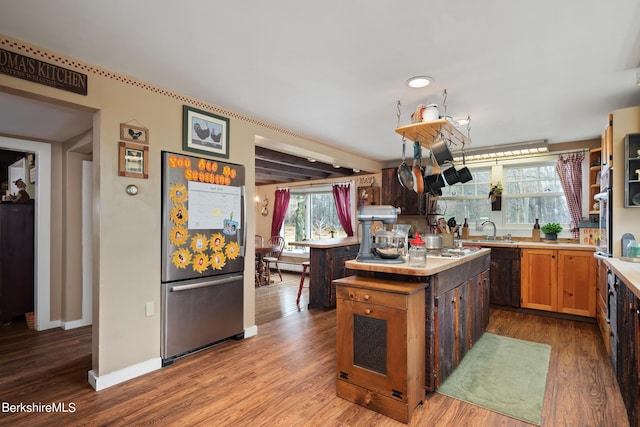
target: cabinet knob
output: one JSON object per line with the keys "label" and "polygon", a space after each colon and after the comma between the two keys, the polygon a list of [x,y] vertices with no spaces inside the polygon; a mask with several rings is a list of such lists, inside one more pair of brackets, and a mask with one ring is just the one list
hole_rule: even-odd
{"label": "cabinet knob", "polygon": [[369,300],[370,298],[371,297],[367,294],[366,293],[363,297],[364,300]]}
{"label": "cabinet knob", "polygon": [[366,309],[365,312],[366,315],[371,314],[371,309]]}

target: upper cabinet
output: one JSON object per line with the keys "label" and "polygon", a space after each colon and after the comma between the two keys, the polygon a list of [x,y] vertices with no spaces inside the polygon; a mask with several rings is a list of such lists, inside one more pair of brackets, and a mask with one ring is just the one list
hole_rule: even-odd
{"label": "upper cabinet", "polygon": [[613,166],[612,160],[613,156],[613,114],[609,114],[608,119],[607,125],[602,135],[601,142],[602,155],[601,159],[601,164],[604,165]]}
{"label": "upper cabinet", "polygon": [[[600,174],[602,167],[603,160],[602,153],[602,148],[598,147],[590,150],[589,155],[589,164],[590,168],[589,179],[589,199],[588,199],[591,204],[594,202],[594,196],[600,192]],[[589,214],[599,214],[599,210],[594,208],[590,205]]]}
{"label": "upper cabinet", "polygon": [[640,133],[634,133],[625,135],[625,160],[625,176],[624,180],[625,192],[625,207],[640,207]]}

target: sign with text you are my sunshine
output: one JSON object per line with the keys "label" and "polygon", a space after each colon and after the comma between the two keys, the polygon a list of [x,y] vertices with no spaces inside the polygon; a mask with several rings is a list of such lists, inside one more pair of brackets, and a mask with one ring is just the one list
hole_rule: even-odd
{"label": "sign with text you are my sunshine", "polygon": [[88,82],[87,75],[65,68],[29,57],[10,51],[4,49],[0,49],[0,73],[33,82],[86,96]]}

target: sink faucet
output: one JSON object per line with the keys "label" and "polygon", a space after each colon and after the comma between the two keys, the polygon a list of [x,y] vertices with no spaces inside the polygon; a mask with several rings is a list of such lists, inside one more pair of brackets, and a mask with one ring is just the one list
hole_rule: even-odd
{"label": "sink faucet", "polygon": [[495,223],[489,220],[487,220],[481,223],[482,230],[486,224],[489,224],[493,226],[493,240],[496,240],[496,228]]}

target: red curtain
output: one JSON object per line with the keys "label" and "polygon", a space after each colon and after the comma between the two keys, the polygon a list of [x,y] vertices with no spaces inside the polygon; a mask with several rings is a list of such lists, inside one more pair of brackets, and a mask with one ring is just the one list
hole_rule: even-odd
{"label": "red curtain", "polygon": [[290,193],[289,189],[279,189],[275,191],[275,198],[272,221],[271,230],[271,236],[279,236],[285,218],[289,203],[290,197]]}
{"label": "red curtain", "polygon": [[351,221],[350,185],[348,184],[340,185],[342,184],[333,185],[333,194],[339,221],[344,230],[348,236],[353,236],[353,231]]}
{"label": "red curtain", "polygon": [[581,164],[584,158],[584,154],[569,155],[566,159],[561,155],[556,166],[556,171],[562,184],[563,189],[567,202],[572,220],[571,230],[573,238],[579,238],[579,223],[582,218],[582,168]]}

